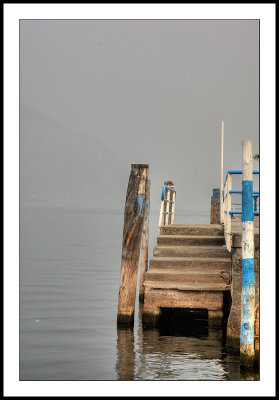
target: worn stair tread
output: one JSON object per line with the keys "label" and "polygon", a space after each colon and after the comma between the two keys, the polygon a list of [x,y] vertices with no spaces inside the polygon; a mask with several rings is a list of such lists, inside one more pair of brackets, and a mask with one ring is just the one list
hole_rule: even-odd
{"label": "worn stair tread", "polygon": [[211,239],[211,238],[215,240],[224,238],[224,236],[205,235],[183,235],[179,234],[179,235],[174,234],[172,235],[159,235],[158,238],[162,238],[181,239]]}
{"label": "worn stair tread", "polygon": [[199,248],[203,249],[218,249],[218,248],[222,249],[226,249],[226,244],[217,246],[213,245],[201,245],[197,246],[187,245],[170,245],[158,244],[154,247],[157,248],[191,248],[195,249]]}
{"label": "worn stair tread", "polygon": [[192,257],[167,257],[153,256],[149,263],[149,270],[158,269],[162,271],[170,269],[170,270],[177,271],[175,270],[182,271],[194,270],[207,271],[222,270],[231,272],[231,258],[222,258]]}
{"label": "worn stair tread", "polygon": [[176,282],[170,281],[150,281],[146,280],[144,283],[144,287],[150,289],[174,289],[178,290],[195,292],[200,291],[210,291],[210,292],[230,290],[230,284],[222,283],[207,284],[203,283]]}
{"label": "worn stair tread", "polygon": [[206,257],[208,258],[202,257],[174,257],[176,256],[171,257],[157,256],[153,256],[151,260],[168,262],[187,262],[206,263],[204,264],[213,263],[218,263],[227,262],[228,264],[232,261],[230,257]]}
{"label": "worn stair tread", "polygon": [[193,246],[204,246],[208,245],[215,246],[221,246],[225,244],[225,240],[224,236],[201,235],[159,235],[157,238],[157,244],[166,245],[177,245],[184,246],[182,245]]}
{"label": "worn stair tread", "polygon": [[173,224],[169,225],[163,226],[163,228],[187,227],[196,227],[201,228],[214,229],[219,228],[220,230],[223,229],[223,225],[221,224]]}
{"label": "worn stair tread", "polygon": [[219,276],[221,272],[227,273],[227,271],[220,268],[221,269],[215,270],[198,270],[194,269],[180,270],[176,270],[170,269],[172,268],[161,270],[163,269],[155,268],[151,268],[153,269],[149,269],[146,273],[146,280],[148,280],[149,273],[152,274],[164,274],[188,275],[204,275],[215,276]]}
{"label": "worn stair tread", "polygon": [[169,225],[161,227],[160,228],[160,234],[164,235],[167,234],[174,234],[178,232],[183,232],[184,235],[187,232],[196,236],[202,234],[209,234],[217,236],[221,235],[222,237],[224,234],[224,229],[223,225],[215,224],[171,224],[173,225]]}
{"label": "worn stair tread", "polygon": [[214,270],[205,270],[207,271],[191,269],[184,270],[175,270],[171,268],[162,270],[162,269],[151,268],[147,272],[145,276],[145,280],[149,282],[182,282],[186,283],[199,284],[203,283],[213,285],[221,283],[230,283],[231,274],[229,270],[224,269]]}
{"label": "worn stair tread", "polygon": [[216,245],[210,246],[201,245],[197,246],[183,245],[171,245],[157,244],[154,249],[153,254],[155,256],[162,256],[160,257],[166,256],[170,257],[171,256],[175,257],[176,256],[185,256],[190,255],[192,256],[197,255],[203,257],[211,256],[216,257],[221,256],[219,257],[231,256],[227,249],[225,245],[221,245],[217,246]]}

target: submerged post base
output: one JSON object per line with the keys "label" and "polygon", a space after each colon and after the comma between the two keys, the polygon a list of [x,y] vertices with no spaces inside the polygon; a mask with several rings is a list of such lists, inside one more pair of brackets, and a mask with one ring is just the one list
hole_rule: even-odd
{"label": "submerged post base", "polygon": [[160,308],[146,309],[144,306],[143,308],[142,319],[143,323],[148,324],[157,324],[159,320],[159,318],[161,314],[161,310]]}
{"label": "submerged post base", "polygon": [[208,310],[208,322],[209,326],[215,326],[220,327],[222,323],[223,315],[223,311],[221,310]]}
{"label": "submerged post base", "polygon": [[134,312],[130,314],[124,314],[122,313],[117,315],[117,326],[126,325],[130,326],[134,324]]}
{"label": "submerged post base", "polygon": [[255,362],[255,354],[254,343],[252,344],[241,344],[240,349],[240,360],[241,364],[243,364],[248,367],[253,367]]}
{"label": "submerged post base", "polygon": [[139,303],[142,304],[144,303],[144,291],[143,291],[139,293]]}

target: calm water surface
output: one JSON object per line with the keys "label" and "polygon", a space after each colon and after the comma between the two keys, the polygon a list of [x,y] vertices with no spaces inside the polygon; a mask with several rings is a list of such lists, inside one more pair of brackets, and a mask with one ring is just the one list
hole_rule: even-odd
{"label": "calm water surface", "polygon": [[[116,321],[123,222],[123,213],[66,209],[33,209],[21,209],[20,224],[20,380],[202,380],[225,380],[258,379],[257,374],[245,374],[240,371],[238,352],[227,348],[224,332],[208,328],[206,314],[194,314],[187,312],[181,314],[166,312],[159,327],[151,329],[143,328],[141,321],[141,310],[137,303],[134,330],[117,329]],[[156,241],[157,229],[157,217],[151,217],[150,242],[150,256]]]}

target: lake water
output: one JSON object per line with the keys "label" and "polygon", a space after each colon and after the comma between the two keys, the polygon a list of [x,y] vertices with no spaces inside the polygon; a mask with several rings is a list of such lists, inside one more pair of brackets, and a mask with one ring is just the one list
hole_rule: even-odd
{"label": "lake water", "polygon": [[[227,380],[258,379],[258,373],[244,373],[240,368],[238,350],[227,348],[226,343],[225,331],[208,328],[206,315],[186,312],[180,314],[167,312],[163,316],[160,326],[150,329],[143,327],[141,321],[141,307],[136,303],[134,330],[117,329],[116,319],[120,271],[123,218],[123,213],[105,210],[45,209],[27,208],[21,210],[20,221],[20,380],[27,380]],[[157,233],[157,216],[150,216],[150,257],[155,244]]]}

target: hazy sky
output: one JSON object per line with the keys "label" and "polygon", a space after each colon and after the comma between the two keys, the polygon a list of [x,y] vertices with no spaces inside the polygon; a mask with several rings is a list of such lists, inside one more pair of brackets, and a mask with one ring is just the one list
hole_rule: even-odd
{"label": "hazy sky", "polygon": [[241,140],[252,140],[254,154],[259,152],[259,24],[256,20],[40,20],[20,20],[20,97],[21,205],[29,205],[93,207],[99,206],[123,209],[131,163],[149,163],[151,184],[151,209],[159,214],[161,186],[164,180],[173,180],[177,191],[177,209],[209,212],[212,189],[220,186],[220,157],[221,119],[225,121],[224,169],[241,169]]}

